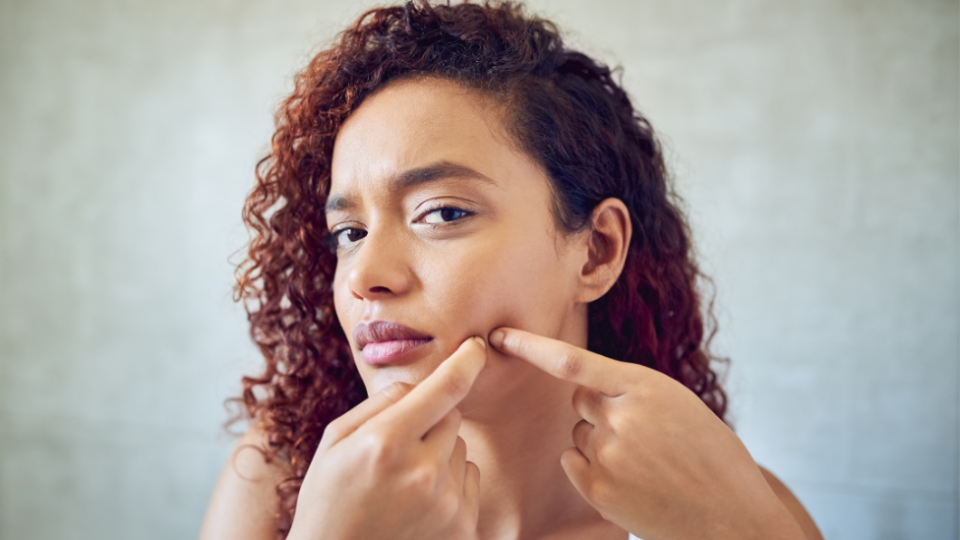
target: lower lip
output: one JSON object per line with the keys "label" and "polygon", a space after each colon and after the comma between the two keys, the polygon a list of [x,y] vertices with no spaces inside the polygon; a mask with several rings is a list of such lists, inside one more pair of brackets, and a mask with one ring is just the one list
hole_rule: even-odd
{"label": "lower lip", "polygon": [[362,350],[362,358],[365,363],[369,365],[378,365],[393,362],[402,357],[418,349],[432,340],[430,339],[407,339],[405,340],[397,340],[378,342],[373,342],[366,344]]}

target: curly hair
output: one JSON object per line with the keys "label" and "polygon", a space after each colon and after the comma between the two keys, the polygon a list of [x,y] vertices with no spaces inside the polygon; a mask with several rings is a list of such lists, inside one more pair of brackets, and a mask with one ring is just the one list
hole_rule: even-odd
{"label": "curly hair", "polygon": [[505,1],[480,4],[434,5],[425,1],[370,10],[337,37],[332,46],[318,53],[295,79],[295,90],[279,107],[270,153],[256,166],[256,184],[245,203],[242,217],[252,233],[247,258],[238,268],[235,295],[247,310],[251,336],[267,361],[262,374],[243,378],[242,404],[267,435],[266,459],[288,463],[291,476],[278,484],[277,538],[285,538],[292,523],[299,488],[327,424],[368,397],[334,308],[332,282],[337,260],[329,245],[324,208],[330,185],[330,168],[335,139],[346,118],[373,92],[402,77],[440,77],[497,97],[507,110],[505,127],[518,145],[543,166],[550,180],[555,220],[562,231],[575,232],[590,226],[591,211],[601,200],[616,196],[629,208],[633,232],[623,272],[609,292],[589,305],[588,349],[604,356],[653,368],[679,381],[696,394],[723,420],[727,400],[715,370],[709,344],[716,328],[711,305],[702,305],[697,286],[705,280],[695,261],[688,227],[666,170],[661,149],[649,122],[635,110],[611,69],[581,53],[565,47],[555,24],[526,14],[522,6]]}

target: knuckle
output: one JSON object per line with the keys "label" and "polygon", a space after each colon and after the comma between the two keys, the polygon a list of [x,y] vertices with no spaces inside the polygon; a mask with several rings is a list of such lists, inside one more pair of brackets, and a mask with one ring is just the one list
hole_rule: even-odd
{"label": "knuckle", "polygon": [[392,466],[397,458],[396,446],[391,443],[391,438],[387,435],[375,432],[363,436],[361,444],[360,452],[371,465],[376,468],[387,468]]}
{"label": "knuckle", "polygon": [[441,386],[441,390],[451,397],[456,398],[460,397],[466,394],[470,386],[470,382],[464,374],[458,371],[453,371],[443,378]]}
{"label": "knuckle", "polygon": [[607,422],[611,430],[615,433],[623,433],[628,431],[628,416],[619,412],[611,411],[607,416]]}
{"label": "knuckle", "polygon": [[561,378],[568,379],[574,378],[580,374],[583,368],[583,359],[576,351],[570,350],[565,350],[557,357],[557,368]]}
{"label": "knuckle", "polygon": [[656,391],[650,381],[644,380],[645,381],[640,381],[632,385],[627,400],[631,403],[640,405],[649,403],[654,400]]}
{"label": "knuckle", "polygon": [[638,385],[638,387],[640,394],[649,400],[658,400],[662,394],[671,390],[670,387],[674,381],[668,377],[664,376],[654,376],[649,378],[642,383]]}
{"label": "knuckle", "polygon": [[612,463],[616,463],[616,457],[614,449],[610,445],[604,444],[598,444],[596,447],[594,452],[597,466],[601,469],[609,469],[611,464]]}
{"label": "knuckle", "polygon": [[410,472],[407,480],[410,488],[423,495],[429,497],[433,497],[436,493],[438,482],[440,475],[436,467],[429,465],[422,465],[415,468]]}
{"label": "knuckle", "polygon": [[460,500],[456,493],[450,488],[437,502],[437,507],[443,521],[444,522],[449,522],[454,519],[458,512],[460,507]]}
{"label": "knuckle", "polygon": [[584,495],[587,500],[596,506],[600,507],[604,507],[607,503],[609,499],[609,490],[605,483],[596,479],[590,479],[584,487]]}
{"label": "knuckle", "polygon": [[398,400],[406,394],[412,389],[412,385],[400,381],[396,381],[380,391],[386,397],[393,400]]}
{"label": "knuckle", "polygon": [[582,495],[586,500],[592,504],[595,503],[597,496],[597,482],[595,482],[591,476],[586,478],[581,478],[579,487]]}

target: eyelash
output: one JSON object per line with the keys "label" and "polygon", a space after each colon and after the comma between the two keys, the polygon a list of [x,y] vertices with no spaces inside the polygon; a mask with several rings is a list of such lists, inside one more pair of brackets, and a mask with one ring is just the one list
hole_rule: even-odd
{"label": "eyelash", "polygon": [[[418,219],[418,221],[435,212],[450,211],[461,213],[462,215],[455,219],[439,223],[426,223],[432,228],[448,226],[465,218],[473,215],[475,213],[458,207],[446,205],[447,206],[439,206],[427,210],[422,213]],[[326,241],[332,251],[336,251],[341,247],[346,247],[339,244],[338,239],[340,234],[347,231],[360,231],[360,229],[349,227],[332,230]],[[360,239],[366,236],[365,233]]]}

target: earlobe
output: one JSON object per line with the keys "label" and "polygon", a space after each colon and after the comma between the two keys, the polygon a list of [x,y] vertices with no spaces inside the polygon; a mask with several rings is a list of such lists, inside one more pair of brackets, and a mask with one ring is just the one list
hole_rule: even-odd
{"label": "earlobe", "polygon": [[615,284],[623,269],[629,248],[632,232],[629,211],[621,200],[614,198],[608,198],[598,204],[594,209],[591,220],[591,230],[587,240],[587,260],[581,268],[579,301],[586,303],[591,302],[601,297]]}

